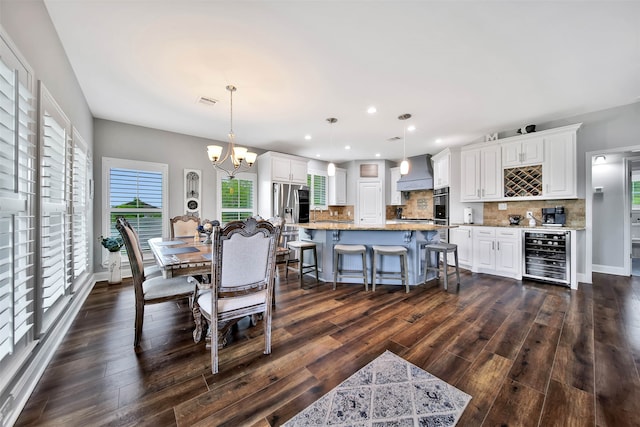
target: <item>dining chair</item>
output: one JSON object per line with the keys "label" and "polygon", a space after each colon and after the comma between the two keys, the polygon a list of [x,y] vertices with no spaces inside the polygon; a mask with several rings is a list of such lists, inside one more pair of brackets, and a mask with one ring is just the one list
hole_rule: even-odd
{"label": "dining chair", "polygon": [[[158,265],[154,263],[155,264],[145,266],[143,270],[145,280],[153,277],[162,276],[163,272]],[[137,232],[130,224],[125,218],[122,218],[122,222],[124,226],[128,227],[133,233],[138,244],[138,249],[142,254],[142,249],[139,236]]]}
{"label": "dining chair", "polygon": [[272,305],[276,250],[281,230],[279,225],[275,225],[267,221],[259,221],[254,218],[249,218],[243,221],[231,221],[223,227],[215,227],[212,248],[212,270],[211,289],[200,292],[193,304],[194,320],[196,324],[196,330],[202,330],[202,317],[206,320],[211,338],[211,367],[213,375],[218,373],[218,360],[219,346],[224,346],[227,333],[233,325],[246,316],[262,315],[265,345],[264,354],[271,354],[271,333]]}
{"label": "dining chair", "polygon": [[140,343],[144,317],[144,308],[146,304],[153,304],[176,300],[193,298],[196,285],[193,279],[188,276],[181,276],[166,278],[161,276],[146,278],[144,273],[143,256],[137,234],[124,217],[118,217],[116,221],[116,228],[119,232],[125,244],[126,249],[132,273],[135,301],[134,347],[138,347]]}
{"label": "dining chair", "polygon": [[182,237],[188,237],[193,238],[198,231],[198,226],[200,225],[200,221],[199,217],[191,215],[183,215],[179,216],[173,217],[170,220],[170,238],[172,239]]}

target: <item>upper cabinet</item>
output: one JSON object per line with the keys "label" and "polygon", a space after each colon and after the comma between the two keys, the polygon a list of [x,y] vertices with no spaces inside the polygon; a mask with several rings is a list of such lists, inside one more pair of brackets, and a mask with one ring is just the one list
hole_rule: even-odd
{"label": "upper cabinet", "polygon": [[535,136],[537,137],[530,137],[525,139],[507,143],[502,143],[502,168],[522,166],[536,164],[542,164],[544,160],[544,153],[543,149],[544,145],[544,141],[542,137]]}
{"label": "upper cabinet", "polygon": [[270,171],[268,175],[272,182],[279,182],[307,185],[307,160],[297,157],[274,152],[268,152],[259,156],[259,168],[266,168]]}
{"label": "upper cabinet", "polygon": [[580,125],[576,125],[570,129],[545,136],[544,141],[545,159],[542,170],[543,182],[543,195],[547,198],[577,198],[576,168],[576,148],[577,130]]}
{"label": "upper cabinet", "polygon": [[450,186],[451,182],[450,176],[451,172],[451,154],[450,149],[446,149],[432,157],[433,165],[434,181],[434,189],[437,189]]}
{"label": "upper cabinet", "polygon": [[573,125],[506,138],[497,142],[474,144],[461,148],[461,201],[515,200],[577,198],[576,171],[576,152],[577,130],[581,127],[581,123]]}
{"label": "upper cabinet", "polygon": [[335,175],[328,177],[329,187],[329,200],[328,204],[336,206],[346,205],[346,170],[341,168],[336,168]]}
{"label": "upper cabinet", "polygon": [[390,175],[390,183],[389,200],[388,205],[402,205],[402,192],[397,190],[397,181],[400,179],[401,175],[400,171],[400,167],[394,167],[389,169]]}
{"label": "upper cabinet", "polygon": [[481,146],[475,145],[463,148],[461,152],[461,201],[482,201],[497,200],[501,198],[502,190],[501,150],[499,144],[484,144]]}

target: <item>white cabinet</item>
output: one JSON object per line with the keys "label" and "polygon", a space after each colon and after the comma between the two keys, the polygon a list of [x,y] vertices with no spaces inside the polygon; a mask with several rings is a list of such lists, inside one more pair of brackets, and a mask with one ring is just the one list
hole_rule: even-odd
{"label": "white cabinet", "polygon": [[434,182],[434,189],[437,189],[450,186],[451,178],[450,180],[451,168],[451,153],[449,149],[446,149],[441,152],[437,154],[432,157],[433,164]]}
{"label": "white cabinet", "polygon": [[520,267],[522,254],[521,245],[521,233],[520,229],[512,229],[500,227],[474,227],[472,247],[473,247],[473,271],[515,278],[521,278]]}
{"label": "white cabinet", "polygon": [[329,188],[329,205],[339,206],[342,205],[346,205],[346,170],[341,168],[336,168],[334,176],[328,176]]}
{"label": "white cabinet", "polygon": [[573,126],[571,130],[555,133],[544,137],[545,155],[545,160],[543,164],[543,197],[548,198],[577,198],[576,170],[576,137],[578,126]]}
{"label": "white cabinet", "polygon": [[[463,226],[452,228],[449,231],[449,242],[457,245],[459,267],[462,268],[471,269],[473,257],[472,232],[473,227]],[[448,261],[449,265],[454,265],[454,261],[453,257],[448,257]]]}
{"label": "white cabinet", "polygon": [[542,137],[528,137],[521,141],[515,141],[506,143],[502,143],[502,167],[506,168],[538,164],[542,164],[544,161],[544,141]]}
{"label": "white cabinet", "polygon": [[390,174],[390,180],[389,184],[390,188],[389,195],[389,205],[402,205],[402,192],[397,190],[397,181],[401,178],[400,167],[389,168]]}
{"label": "white cabinet", "polygon": [[502,180],[501,151],[499,145],[493,143],[493,145],[477,148],[477,146],[463,149],[461,153],[461,184],[462,192],[461,197],[462,201],[481,201],[496,200],[502,198]]}
{"label": "white cabinet", "polygon": [[271,171],[270,176],[272,182],[279,182],[291,183],[307,185],[307,161],[301,158],[296,157],[273,152],[267,152],[259,157],[259,168],[268,167]]}

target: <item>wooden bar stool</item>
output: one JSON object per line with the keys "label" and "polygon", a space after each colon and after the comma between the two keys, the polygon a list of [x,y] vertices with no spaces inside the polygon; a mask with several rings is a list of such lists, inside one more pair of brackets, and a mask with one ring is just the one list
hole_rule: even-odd
{"label": "wooden bar stool", "polygon": [[[304,274],[315,270],[316,284],[319,280],[318,273],[317,256],[316,243],[307,241],[287,241],[287,246],[290,250],[294,250],[298,252],[297,262],[298,260],[298,270],[294,267],[289,267],[289,263],[297,261],[294,259],[288,259],[286,265],[287,273],[289,269],[296,270],[299,275],[299,285],[302,289]],[[308,250],[312,251],[313,255],[313,264],[304,264],[304,252]]]}
{"label": "wooden bar stool", "polygon": [[[376,278],[385,279],[383,278],[401,280],[403,285],[406,287],[406,292],[409,293],[408,263],[407,262],[407,248],[403,246],[389,246],[375,245],[372,247],[373,251],[372,283],[372,290],[375,291],[376,283]],[[400,261],[400,272],[393,272],[377,271],[377,262],[378,254],[380,257],[380,264],[382,264],[382,256],[398,256]]]}
{"label": "wooden bar stool", "polygon": [[[367,269],[366,260],[366,246],[362,245],[355,245],[337,244],[334,246],[333,261],[333,288],[335,291],[338,277],[348,277],[357,278],[362,277],[365,287],[365,291],[368,291]],[[357,255],[360,254],[362,258],[362,270],[348,269],[340,269],[339,257],[342,255]]]}
{"label": "wooden bar stool", "polygon": [[[457,285],[460,286],[460,279],[458,263],[458,258],[457,245],[443,242],[430,244],[425,245],[426,255],[425,266],[426,264],[424,281],[426,282],[427,272],[431,270],[437,272],[436,279],[439,279],[440,275],[440,267],[439,265],[440,253],[443,253],[443,265],[444,285],[444,289],[448,290],[448,278],[450,274],[456,274],[457,281]],[[455,264],[455,271],[449,272],[447,260],[447,254],[453,251]],[[431,251],[436,252],[436,266],[430,266],[431,255]]]}

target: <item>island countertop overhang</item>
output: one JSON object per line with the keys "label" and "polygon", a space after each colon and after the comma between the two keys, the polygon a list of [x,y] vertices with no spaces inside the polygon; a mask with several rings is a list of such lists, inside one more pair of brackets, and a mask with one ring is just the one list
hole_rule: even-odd
{"label": "island countertop overhang", "polygon": [[311,222],[307,223],[298,223],[286,224],[301,228],[319,230],[354,230],[365,231],[369,230],[382,231],[434,231],[449,228],[455,228],[458,226],[445,226],[423,223],[398,223],[376,224],[361,224],[334,222]]}

